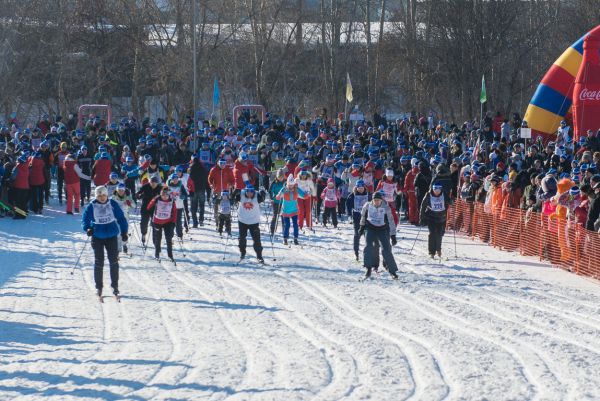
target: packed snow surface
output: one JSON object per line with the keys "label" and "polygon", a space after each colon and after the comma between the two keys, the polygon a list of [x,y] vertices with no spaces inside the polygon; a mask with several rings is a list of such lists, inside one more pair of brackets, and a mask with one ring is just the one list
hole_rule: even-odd
{"label": "packed snow surface", "polygon": [[[394,251],[402,281],[392,281],[387,273],[361,284],[362,268],[353,258],[351,224],[340,224],[340,230],[317,227],[314,234],[300,235],[301,246],[284,247],[278,234],[272,251],[265,224],[261,226],[267,266],[257,265],[249,237],[248,260],[238,265],[237,241],[219,237],[212,223],[186,234],[182,251],[175,243],[176,266],[164,259],[160,264],[152,259],[152,246],[144,256],[136,235],[137,215],[133,217],[130,245],[133,257],[121,255],[120,289],[123,295],[121,304],[109,297],[101,304],[95,295],[93,279],[93,254],[80,227],[80,218],[51,208],[42,216],[33,216],[24,221],[0,219],[0,400],[11,400],[393,400],[600,400],[600,284],[513,253],[507,253],[457,235],[457,258],[451,231],[444,238],[444,252],[449,261],[431,261],[426,254],[426,228],[420,232],[412,255],[408,254],[419,229],[402,223]],[[72,276],[70,272],[85,245],[80,264]],[[105,266],[105,293],[110,293],[108,270]]]}

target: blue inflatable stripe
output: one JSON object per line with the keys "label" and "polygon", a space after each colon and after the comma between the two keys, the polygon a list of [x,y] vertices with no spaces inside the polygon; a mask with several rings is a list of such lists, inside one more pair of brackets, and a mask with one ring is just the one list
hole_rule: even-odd
{"label": "blue inflatable stripe", "polygon": [[584,40],[587,35],[587,34],[583,36],[571,46],[574,49],[581,54],[583,54],[583,44]]}
{"label": "blue inflatable stripe", "polygon": [[560,116],[564,116],[571,106],[572,100],[567,98],[555,90],[543,84],[540,84],[537,89],[531,101],[531,104]]}

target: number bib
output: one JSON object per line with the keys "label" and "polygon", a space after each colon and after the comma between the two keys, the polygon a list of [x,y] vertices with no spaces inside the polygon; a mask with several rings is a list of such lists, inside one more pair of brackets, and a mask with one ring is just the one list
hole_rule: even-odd
{"label": "number bib", "polygon": [[102,204],[98,202],[93,202],[93,210],[94,220],[95,224],[101,225],[110,224],[116,220],[114,214],[112,206],[109,200],[109,202]]}
{"label": "number bib", "polygon": [[368,208],[368,218],[367,220],[373,225],[377,227],[382,227],[385,223],[385,218],[386,212],[384,208],[382,207],[378,208],[376,207],[371,203]]}
{"label": "number bib", "polygon": [[444,195],[442,194],[438,197],[431,196],[430,199],[430,206],[432,211],[436,212],[440,212],[445,210],[444,201]]}
{"label": "number bib", "polygon": [[173,201],[169,201],[167,202],[160,200],[158,200],[156,205],[155,212],[155,217],[158,219],[163,220],[167,220],[171,218],[171,216]]}

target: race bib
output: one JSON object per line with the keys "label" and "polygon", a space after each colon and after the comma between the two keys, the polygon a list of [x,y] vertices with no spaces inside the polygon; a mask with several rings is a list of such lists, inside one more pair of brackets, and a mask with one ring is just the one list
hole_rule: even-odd
{"label": "race bib", "polygon": [[155,217],[158,219],[163,220],[167,220],[171,218],[172,207],[173,203],[172,201],[164,202],[166,201],[159,200],[157,203],[155,213]]}
{"label": "race bib", "polygon": [[379,227],[383,226],[385,223],[385,210],[383,207],[379,208],[376,207],[372,204],[370,204],[368,210],[368,221],[373,225]]}
{"label": "race bib", "polygon": [[430,199],[431,199],[430,204],[431,210],[435,212],[440,212],[445,210],[444,201],[444,195],[442,194],[441,196],[437,197],[431,196]]}
{"label": "race bib", "polygon": [[102,204],[98,202],[93,202],[93,210],[94,220],[95,224],[100,225],[110,224],[116,220],[114,214],[111,203],[109,202]]}

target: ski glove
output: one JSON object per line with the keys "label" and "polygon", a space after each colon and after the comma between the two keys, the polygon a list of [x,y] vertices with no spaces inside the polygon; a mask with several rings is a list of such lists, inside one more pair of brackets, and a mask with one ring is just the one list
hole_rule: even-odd
{"label": "ski glove", "polygon": [[365,232],[365,226],[360,226],[359,231],[358,229],[359,236],[363,236]]}
{"label": "ski glove", "polygon": [[87,234],[90,238],[93,234],[93,228],[89,228],[88,230],[87,228]]}
{"label": "ski glove", "polygon": [[397,240],[395,235],[392,235],[391,238],[391,242],[392,246],[395,246],[397,244]]}
{"label": "ski glove", "polygon": [[126,233],[122,233],[121,236],[123,242],[127,242],[128,240],[128,234]]}

